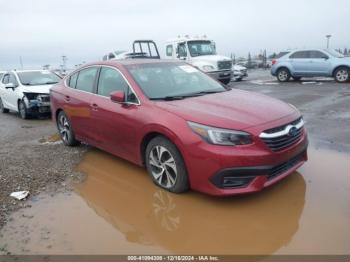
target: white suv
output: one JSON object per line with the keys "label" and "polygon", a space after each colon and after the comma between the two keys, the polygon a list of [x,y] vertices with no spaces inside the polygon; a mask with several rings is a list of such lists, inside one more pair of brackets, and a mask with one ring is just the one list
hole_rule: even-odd
{"label": "white suv", "polygon": [[24,119],[27,119],[32,116],[46,113],[50,113],[50,98],[49,93],[52,85],[58,83],[61,79],[58,75],[46,70],[28,70],[16,71],[15,70],[4,73],[0,79],[0,111],[3,113],[7,113],[11,110],[19,113],[20,117]]}

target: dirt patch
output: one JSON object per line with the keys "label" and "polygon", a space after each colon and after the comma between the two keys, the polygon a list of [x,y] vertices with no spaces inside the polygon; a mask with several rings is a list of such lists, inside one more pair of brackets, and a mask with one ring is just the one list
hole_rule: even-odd
{"label": "dirt patch", "polygon": [[[46,135],[45,131],[53,133],[49,127],[37,133],[37,125],[42,125],[42,123],[33,121],[30,128],[16,129],[16,136],[21,135],[21,140],[14,139],[9,132],[9,139],[0,139],[0,181],[0,228],[5,224],[8,219],[8,214],[20,208],[31,207],[30,201],[19,201],[9,196],[11,192],[25,190],[30,192],[29,200],[38,194],[44,192],[49,192],[53,194],[57,192],[64,192],[72,189],[72,184],[70,180],[74,182],[80,182],[83,176],[79,172],[73,171],[75,166],[77,165],[85,151],[85,146],[69,149],[61,144],[58,135]],[[14,118],[9,121],[23,121],[20,119]],[[21,127],[30,125],[22,125],[19,123]],[[38,141],[33,143],[30,141]]]}

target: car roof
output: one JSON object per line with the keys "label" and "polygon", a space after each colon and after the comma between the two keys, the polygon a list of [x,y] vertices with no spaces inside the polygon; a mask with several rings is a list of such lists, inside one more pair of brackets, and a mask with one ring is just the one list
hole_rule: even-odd
{"label": "car roof", "polygon": [[130,59],[112,60],[102,61],[89,63],[84,65],[83,67],[97,65],[108,65],[112,66],[123,65],[127,66],[128,65],[149,64],[153,64],[170,63],[180,63],[182,62],[178,60],[162,59],[150,59],[144,58],[142,59]]}

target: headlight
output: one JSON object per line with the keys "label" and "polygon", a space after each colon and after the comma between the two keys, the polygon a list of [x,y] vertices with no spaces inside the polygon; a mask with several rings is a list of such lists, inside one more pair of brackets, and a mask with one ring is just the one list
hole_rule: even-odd
{"label": "headlight", "polygon": [[222,145],[242,145],[249,144],[254,143],[250,134],[242,131],[231,130],[227,129],[216,128],[203,125],[191,122],[188,122],[189,127],[197,134],[200,136],[209,143],[213,144]]}
{"label": "headlight", "polygon": [[211,65],[204,65],[203,67],[202,65],[202,70],[206,72],[210,71],[214,71],[215,69],[215,67]]}

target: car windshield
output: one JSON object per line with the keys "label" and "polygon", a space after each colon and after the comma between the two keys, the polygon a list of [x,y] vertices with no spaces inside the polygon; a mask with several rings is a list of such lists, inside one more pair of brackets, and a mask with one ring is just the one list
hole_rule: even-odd
{"label": "car windshield", "polygon": [[228,90],[210,77],[193,67],[184,63],[175,63],[171,62],[167,63],[162,63],[136,64],[126,66],[128,70],[148,98],[152,100],[163,100],[182,99],[186,97],[190,97],[226,91]]}
{"label": "car windshield", "polygon": [[48,71],[30,71],[26,72],[18,72],[18,74],[20,81],[23,85],[33,86],[34,85],[42,85],[55,84],[59,82],[60,81],[60,77],[53,73]]}
{"label": "car windshield", "polygon": [[188,46],[190,53],[192,57],[207,55],[214,55],[216,54],[215,45],[210,41],[188,41]]}
{"label": "car windshield", "polygon": [[331,55],[338,58],[342,58],[345,56],[336,51],[332,49],[326,49],[323,51],[325,51]]}

